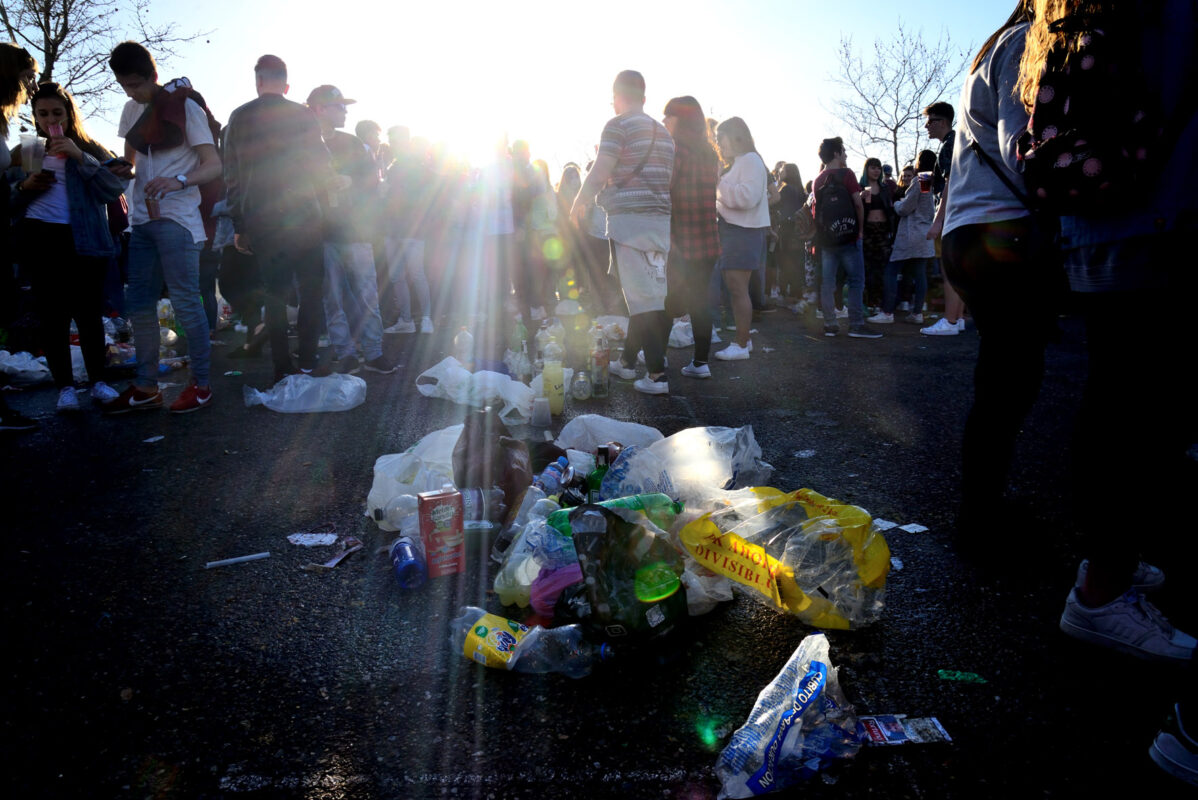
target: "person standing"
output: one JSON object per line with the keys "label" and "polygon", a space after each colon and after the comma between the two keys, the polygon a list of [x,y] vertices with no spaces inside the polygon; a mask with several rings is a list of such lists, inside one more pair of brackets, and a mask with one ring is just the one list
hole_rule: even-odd
{"label": "person standing", "polygon": [[669,287],[667,310],[689,313],[694,337],[693,359],[680,370],[684,376],[699,379],[710,378],[711,372],[708,363],[712,338],[712,317],[707,295],[713,270],[720,253],[720,246],[716,207],[716,191],[719,175],[718,155],[709,137],[702,108],[694,97],[684,96],[671,99],[664,108],[664,123],[675,142],[675,158],[671,187],[672,218],[669,280],[674,282]]}
{"label": "person standing", "polygon": [[129,195],[132,230],[129,246],[127,307],[133,327],[138,370],[134,382],[118,398],[104,407],[105,413],[114,414],[160,409],[164,402],[157,383],[160,339],[156,305],[165,281],[175,315],[186,333],[192,378],[170,408],[171,413],[189,413],[209,406],[213,398],[209,383],[210,331],[201,298],[199,282],[200,250],[206,240],[199,185],[220,178],[222,169],[208,112],[185,78],[160,86],[155,62],[148,50],[135,41],[119,43],[110,54],[109,65],[128,98],[118,126],[118,135],[125,139],[125,163],[112,170],[119,178],[134,178],[133,192]]}
{"label": "person standing", "polygon": [[[357,137],[339,130],[345,125],[348,105],[357,102],[343,96],[337,86],[321,85],[311,91],[306,104],[316,116],[324,142],[332,156],[333,170],[344,178],[346,190],[333,193],[325,220],[324,241],[325,290],[324,305],[329,337],[337,358],[335,371],[352,375],[362,369],[383,374],[393,373],[397,367],[382,354],[382,329],[373,246],[374,205],[378,200],[378,170],[367,146]],[[360,365],[356,354],[360,345],[366,361]]]}
{"label": "person standing", "polygon": [[[12,160],[7,144],[10,120],[16,117],[20,108],[35,91],[38,65],[27,50],[9,42],[0,42],[0,172],[6,171]],[[12,267],[13,260],[10,247],[11,229],[9,223],[9,192],[6,184],[0,192],[0,257],[0,305],[0,322],[6,326],[15,312],[16,290]],[[0,394],[0,431],[28,431],[37,428],[37,423],[10,407]]]}
{"label": "person standing", "polygon": [[224,174],[227,187],[227,203],[234,228],[236,250],[254,254],[264,286],[265,324],[271,347],[276,381],[294,372],[287,335],[286,297],[293,283],[298,287],[299,305],[297,318],[299,370],[310,374],[317,368],[317,346],[321,325],[324,258],[322,235],[323,213],[321,203],[336,177],[316,119],[309,109],[284,97],[289,90],[286,65],[280,57],[267,54],[258,59],[254,69],[257,98],[237,108],[230,117],[225,136]]}
{"label": "person standing", "polygon": [[817,243],[820,249],[822,277],[820,296],[825,336],[834,337],[839,334],[834,296],[838,280],[838,270],[843,269],[846,274],[849,294],[846,302],[850,327],[849,336],[855,338],[880,338],[881,334],[869,328],[865,322],[863,301],[864,279],[863,234],[864,206],[857,178],[846,165],[846,152],[840,137],[822,140],[818,154],[825,167],[813,182],[812,209],[815,221]]}
{"label": "person standing", "polygon": [[617,115],[609,120],[602,131],[598,155],[570,212],[580,229],[585,229],[596,202],[606,213],[612,267],[618,272],[630,315],[629,328],[622,356],[611,372],[628,381],[636,378],[635,361],[638,350],[645,349],[647,374],[633,384],[642,393],[664,395],[670,392],[664,364],[669,322],[665,315],[666,263],[670,248],[671,182],[675,150],[669,131],[644,112],[645,82],[641,73],[627,69],[618,74],[613,85],[613,107]]}
{"label": "person standing", "polygon": [[[885,268],[882,309],[867,321],[871,323],[893,324],[895,311],[898,307],[899,276],[910,274],[914,283],[913,311],[906,316],[906,323],[923,324],[922,310],[927,288],[927,267],[934,255],[934,243],[927,239],[926,234],[934,218],[934,203],[931,187],[920,184],[905,192],[894,205],[899,221],[890,259]],[[920,172],[929,172],[935,164],[935,153],[925,149],[917,156]]]}
{"label": "person standing", "polygon": [[74,319],[94,401],[102,404],[114,401],[119,394],[103,381],[106,359],[104,332],[101,322],[103,283],[109,259],[118,252],[109,230],[106,206],[121,196],[124,183],[100,164],[112,155],[86,133],[72,95],[56,83],[42,83],[32,97],[33,116],[39,134],[48,137],[44,170],[26,175],[23,171],[13,206],[21,218],[18,228],[20,259],[31,279],[41,332],[41,344],[58,391],[57,412],[80,411],[70,353],[70,321]]}
{"label": "person standing", "polygon": [[[944,228],[949,198],[949,179],[953,162],[954,144],[954,131],[953,127],[954,111],[952,105],[946,102],[935,102],[922,111],[926,118],[925,129],[930,139],[941,141],[933,177],[933,189],[939,200],[936,217],[926,236],[930,240],[939,242]],[[945,315],[934,324],[919,330],[923,335],[956,335],[965,330],[964,315],[965,303],[947,275],[944,275],[943,286],[945,298]],[[937,253],[943,249],[937,245]]]}
{"label": "person standing", "polygon": [[752,350],[750,335],[753,307],[750,291],[751,276],[763,269],[766,258],[767,238],[770,228],[769,196],[772,177],[757,151],[750,130],[740,117],[732,117],[718,125],[716,136],[717,148],[724,171],[717,186],[716,203],[721,251],[717,266],[728,290],[736,328],[736,341],[714,355],[719,360],[747,360]]}

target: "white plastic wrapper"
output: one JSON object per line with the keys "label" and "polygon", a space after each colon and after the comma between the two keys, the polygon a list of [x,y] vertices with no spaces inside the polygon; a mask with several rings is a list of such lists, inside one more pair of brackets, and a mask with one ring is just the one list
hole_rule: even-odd
{"label": "white plastic wrapper", "polygon": [[247,385],[243,391],[246,407],[261,404],[272,410],[283,413],[308,413],[346,411],[363,404],[366,394],[366,381],[353,375],[335,374],[320,378],[302,374],[287,376],[267,391],[259,391]]}
{"label": "white plastic wrapper", "polygon": [[585,414],[573,418],[562,429],[555,442],[557,446],[565,450],[573,449],[593,453],[601,445],[611,442],[618,442],[625,446],[647,447],[665,438],[660,430],[649,426],[617,420],[599,414]]}
{"label": "white plastic wrapper", "polygon": [[22,351],[14,354],[6,350],[0,350],[0,372],[6,376],[10,384],[15,387],[23,387],[35,385],[52,380],[51,374],[44,358],[35,358],[31,353]]}
{"label": "white plastic wrapper", "polygon": [[[421,492],[440,490],[445,483],[453,483],[454,477],[452,458],[453,450],[464,428],[463,423],[429,433],[403,453],[388,454],[378,457],[375,462],[373,482],[367,498],[365,515],[373,518],[374,510],[384,508],[397,495],[415,495]],[[396,527],[383,518],[376,521],[380,529],[387,531],[398,531]]]}
{"label": "white plastic wrapper", "polygon": [[761,460],[762,451],[755,439],[751,425],[739,428],[703,427],[685,429],[647,447],[627,446],[604,477],[600,492],[605,498],[661,492],[696,508],[721,491],[767,484],[774,467]]}
{"label": "white plastic wrapper", "polygon": [[457,404],[479,407],[502,404],[499,414],[500,419],[507,424],[526,424],[531,417],[533,400],[536,395],[534,389],[502,373],[482,370],[472,373],[463,367],[458,360],[450,356],[426,370],[416,380],[417,389],[423,396],[449,400]]}
{"label": "white plastic wrapper", "polygon": [[822,634],[813,634],[804,639],[772,682],[761,691],[745,724],[734,733],[716,763],[715,771],[721,782],[720,798],[746,798],[783,789],[806,779],[837,761],[853,757],[860,749],[855,711],[845,698],[838,684],[837,670],[831,665],[827,637]]}

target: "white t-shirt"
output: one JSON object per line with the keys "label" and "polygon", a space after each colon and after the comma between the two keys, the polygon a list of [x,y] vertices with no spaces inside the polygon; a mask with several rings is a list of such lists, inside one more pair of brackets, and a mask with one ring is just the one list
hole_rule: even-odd
{"label": "white t-shirt", "polygon": [[66,159],[48,155],[44,158],[43,168],[54,173],[55,183],[48,189],[37,196],[28,206],[25,217],[52,223],[70,224],[69,204],[66,185]]}
{"label": "white t-shirt", "polygon": [[[137,152],[135,156],[136,175],[132,193],[128,198],[130,205],[130,223],[135,226],[150,221],[145,205],[144,186],[152,178],[161,176],[170,177],[191,172],[199,162],[199,156],[194,148],[203,144],[214,145],[204,110],[189,98],[185,103],[186,122],[185,145],[174,148],[162,149],[151,148],[148,154]],[[200,196],[198,185],[188,185],[184,190],[167,193],[160,201],[160,218],[173,220],[186,228],[193,236],[195,243],[207,240],[199,210]],[[129,100],[124,107],[118,127],[118,135],[124,138],[145,110],[146,105]]]}

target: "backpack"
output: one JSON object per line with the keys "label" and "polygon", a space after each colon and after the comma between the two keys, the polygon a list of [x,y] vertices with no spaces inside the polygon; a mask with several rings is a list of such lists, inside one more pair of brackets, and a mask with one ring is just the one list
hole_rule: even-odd
{"label": "backpack", "polygon": [[852,194],[838,175],[829,174],[827,180],[816,192],[816,198],[814,222],[816,243],[821,246],[837,246],[849,244],[857,240],[858,232],[858,217]]}
{"label": "backpack", "polygon": [[1058,215],[1088,214],[1123,206],[1136,191],[1152,185],[1159,173],[1160,163],[1170,150],[1158,101],[1143,81],[1140,66],[1140,29],[1130,20],[1123,20],[1113,15],[1068,15],[1049,27],[1059,37],[1049,50],[1027,130],[1017,139],[1017,150],[1030,200],[1039,210]]}
{"label": "backpack", "polygon": [[802,243],[812,240],[815,236],[816,228],[810,201],[809,199],[792,217],[793,225],[793,233],[792,238]]}

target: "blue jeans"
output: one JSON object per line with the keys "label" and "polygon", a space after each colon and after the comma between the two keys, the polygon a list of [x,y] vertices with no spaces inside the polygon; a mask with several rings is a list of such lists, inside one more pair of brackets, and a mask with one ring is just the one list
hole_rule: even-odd
{"label": "blue jeans", "polygon": [[338,359],[356,354],[356,347],[360,342],[366,361],[372,361],[382,355],[382,326],[379,308],[377,282],[372,245],[366,242],[342,243],[324,242],[325,285],[324,306],[330,342]]}
{"label": "blue jeans", "polygon": [[836,287],[838,269],[843,268],[847,277],[848,295],[846,302],[850,327],[864,325],[863,293],[865,278],[865,272],[862,242],[859,240],[854,243],[838,246],[826,246],[821,249],[822,273],[821,300],[821,308],[826,326],[836,325],[834,294]]}
{"label": "blue jeans", "polygon": [[888,262],[884,276],[884,296],[882,308],[885,313],[893,314],[897,305],[898,283],[900,274],[904,275],[913,274],[915,286],[912,307],[912,313],[921,314],[926,295],[928,266],[929,258],[914,258]]}
{"label": "blue jeans", "polygon": [[137,362],[136,384],[140,389],[157,389],[160,339],[157,315],[157,304],[164,281],[167,287],[176,320],[181,325],[186,336],[192,376],[200,386],[208,386],[210,363],[210,332],[201,297],[199,283],[199,255],[203,243],[194,241],[191,233],[178,223],[168,219],[160,219],[133,226],[128,249],[128,285],[126,300],[130,321],[133,327]]}
{"label": "blue jeans", "polygon": [[393,286],[396,300],[399,310],[399,321],[412,321],[410,280],[423,316],[431,317],[430,291],[424,266],[425,243],[423,239],[413,239],[388,236],[385,240],[385,248],[387,279]]}

